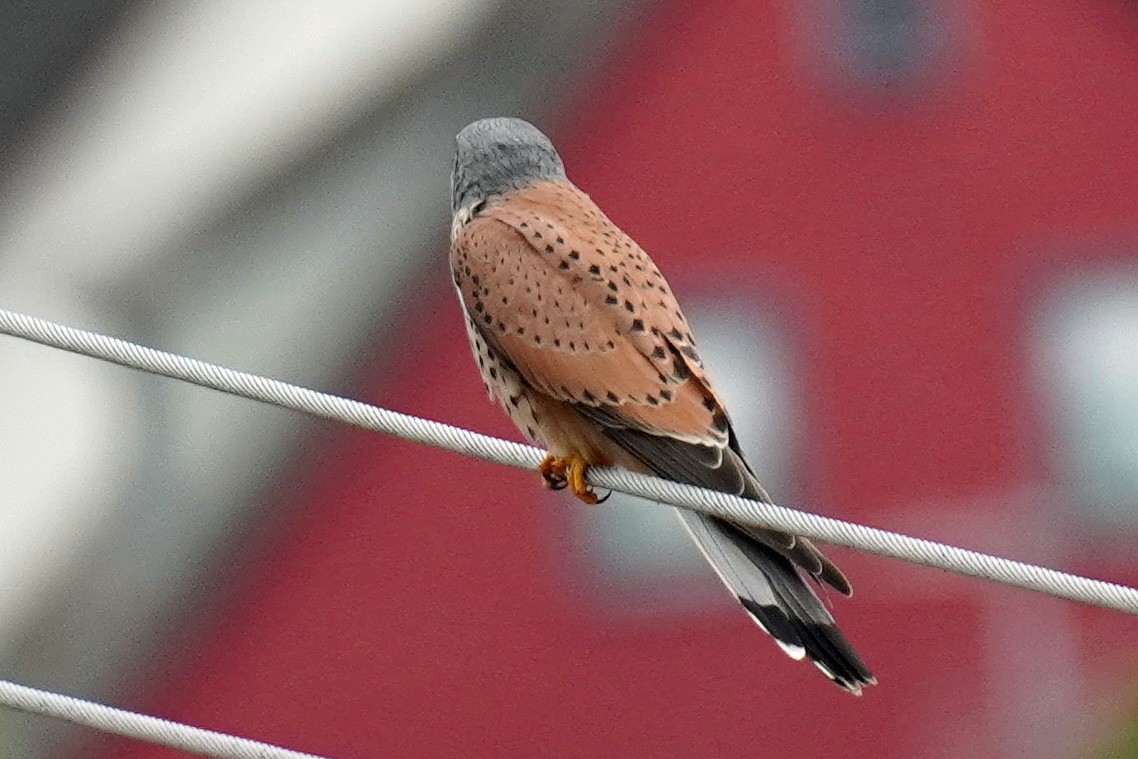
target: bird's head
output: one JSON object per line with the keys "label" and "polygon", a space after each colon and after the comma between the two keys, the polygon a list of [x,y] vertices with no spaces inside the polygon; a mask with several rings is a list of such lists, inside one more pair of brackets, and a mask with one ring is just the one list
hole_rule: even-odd
{"label": "bird's head", "polygon": [[452,178],[452,210],[456,216],[471,215],[478,205],[492,197],[542,181],[564,180],[566,176],[562,162],[551,141],[533,125],[520,119],[501,117],[475,121],[460,131],[456,138],[456,152]]}

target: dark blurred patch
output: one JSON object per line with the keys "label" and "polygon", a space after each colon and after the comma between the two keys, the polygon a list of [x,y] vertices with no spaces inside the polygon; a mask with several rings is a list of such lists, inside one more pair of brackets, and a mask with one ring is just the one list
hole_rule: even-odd
{"label": "dark blurred patch", "polygon": [[42,114],[53,102],[61,86],[106,38],[133,3],[128,0],[11,0],[0,4],[0,181]]}

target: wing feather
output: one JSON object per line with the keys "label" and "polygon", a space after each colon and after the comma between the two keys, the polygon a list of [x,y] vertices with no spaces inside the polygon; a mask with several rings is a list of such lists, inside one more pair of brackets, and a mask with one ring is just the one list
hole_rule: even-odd
{"label": "wing feather", "polygon": [[[654,290],[672,309],[660,316],[661,308],[648,308],[636,291],[653,276],[654,267],[644,254],[643,261],[596,275],[599,245],[605,234],[618,235],[607,258],[614,261],[627,238],[609,223],[592,241],[572,233],[563,209],[532,203],[524,205],[527,215],[520,217],[512,204],[490,204],[456,232],[451,248],[452,277],[464,305],[479,329],[531,385],[555,399],[594,408],[604,407],[630,426],[694,442],[721,445],[726,442],[726,418],[704,375],[685,322],[669,290]],[[592,244],[591,257],[580,251]]]}
{"label": "wing feather", "polygon": [[[666,281],[649,257],[579,190],[565,183],[540,183],[511,194],[508,202],[492,201],[454,231],[451,249],[452,276],[461,299],[479,331],[532,387],[557,400],[571,404],[646,471],[670,479],[768,502],[769,498],[743,459],[723,405],[707,378],[689,326]],[[848,595],[850,586],[839,570],[808,541],[775,531],[751,529],[745,533],[782,554],[811,575]]]}

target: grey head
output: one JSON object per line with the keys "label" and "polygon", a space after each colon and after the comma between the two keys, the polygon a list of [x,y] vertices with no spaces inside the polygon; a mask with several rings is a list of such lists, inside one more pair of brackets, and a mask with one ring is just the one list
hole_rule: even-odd
{"label": "grey head", "polygon": [[471,209],[488,198],[542,181],[566,179],[563,164],[551,141],[533,125],[520,119],[500,117],[475,121],[460,131],[456,138],[456,153],[452,177],[452,211],[457,214],[460,209]]}

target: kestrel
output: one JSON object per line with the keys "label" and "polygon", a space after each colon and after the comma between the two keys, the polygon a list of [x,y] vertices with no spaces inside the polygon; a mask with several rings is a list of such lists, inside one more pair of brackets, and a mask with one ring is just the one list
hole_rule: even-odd
{"label": "kestrel", "polygon": [[[649,256],[568,179],[552,141],[529,123],[509,117],[475,121],[459,133],[452,179],[451,269],[473,351],[487,389],[529,440],[550,451],[539,470],[548,487],[566,487],[589,504],[598,500],[584,478],[587,467],[613,465],[760,501],[770,500],[745,459],[725,408],[703,366],[693,335],[670,287]],[[876,681],[806,580],[826,584],[845,596],[852,590],[842,572],[804,537],[737,524],[680,508],[675,512],[715,571],[756,623],[794,659],[808,658],[831,680],[854,695]]]}

